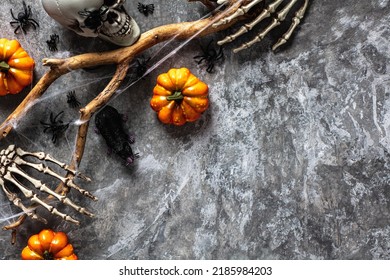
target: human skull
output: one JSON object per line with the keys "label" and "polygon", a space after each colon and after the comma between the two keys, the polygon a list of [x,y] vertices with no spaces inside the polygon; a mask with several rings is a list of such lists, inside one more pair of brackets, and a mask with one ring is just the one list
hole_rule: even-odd
{"label": "human skull", "polygon": [[113,43],[120,46],[129,46],[139,39],[140,34],[140,30],[136,22],[129,15],[123,6],[126,0],[42,0],[42,4],[46,12],[54,19],[62,25],[72,30],[78,34],[85,37],[98,37],[102,39]]}

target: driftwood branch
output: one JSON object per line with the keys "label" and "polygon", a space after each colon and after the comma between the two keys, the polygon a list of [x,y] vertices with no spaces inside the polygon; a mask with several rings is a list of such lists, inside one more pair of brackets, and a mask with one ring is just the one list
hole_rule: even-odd
{"label": "driftwood branch", "polygon": [[[43,65],[50,67],[25,98],[0,126],[0,140],[6,137],[11,131],[16,123],[28,114],[29,110],[35,103],[45,92],[52,83],[66,73],[79,69],[104,65],[117,65],[115,73],[110,81],[101,93],[80,110],[80,125],[78,130],[76,143],[70,166],[77,169],[83,156],[88,131],[89,121],[95,112],[108,103],[126,77],[131,61],[138,55],[150,48],[160,43],[171,39],[182,40],[192,38],[199,38],[226,29],[238,21],[243,19],[243,17],[238,18],[228,23],[221,25],[216,28],[212,27],[212,24],[227,14],[220,12],[208,18],[190,22],[175,23],[157,27],[142,34],[137,42],[131,46],[105,52],[88,53],[62,59],[47,58],[43,59]],[[3,227],[3,229],[10,229],[14,231],[24,222],[27,214],[24,214],[13,224]],[[241,0],[233,0],[231,3],[231,12],[238,8],[243,1]],[[68,189],[61,183],[56,189],[57,193],[67,194]],[[210,8],[214,4],[206,0],[192,0],[201,2]],[[32,205],[29,209],[34,209],[37,205]],[[53,199],[49,196],[47,200]],[[73,176],[68,173],[68,177]]]}

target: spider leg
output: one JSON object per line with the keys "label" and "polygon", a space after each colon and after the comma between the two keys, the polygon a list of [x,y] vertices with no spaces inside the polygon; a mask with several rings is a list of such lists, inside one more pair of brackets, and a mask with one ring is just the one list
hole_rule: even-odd
{"label": "spider leg", "polygon": [[27,15],[27,12],[29,16],[31,12],[31,8],[29,5],[27,10],[27,6],[25,2],[26,1],[22,1],[23,6],[24,10],[24,11]]}
{"label": "spider leg", "polygon": [[305,14],[308,4],[309,0],[305,0],[305,1],[301,8],[297,11],[292,19],[292,23],[289,28],[287,32],[282,35],[279,39],[278,42],[273,45],[272,50],[274,51],[279,47],[287,42],[296,28],[300,23]]}
{"label": "spider leg", "polygon": [[266,18],[270,17],[271,14],[275,12],[278,7],[283,1],[284,0],[275,0],[275,1],[269,4],[260,14],[255,20],[250,23],[245,24],[235,33],[227,36],[222,40],[217,42],[218,45],[222,45],[226,43],[234,41],[237,38],[243,34],[249,31],[255,26]]}
{"label": "spider leg", "polygon": [[[271,23],[260,33],[253,39],[243,44],[239,47],[233,50],[234,54],[242,50],[246,49],[250,47],[257,42],[259,42],[273,29],[280,24],[284,20],[288,13],[297,1],[298,0],[290,0],[290,1],[283,9],[278,12],[276,17],[274,17]],[[279,1],[281,0],[277,0],[275,1]]]}
{"label": "spider leg", "polygon": [[38,220],[44,223],[47,223],[46,219],[43,218],[39,216],[33,211],[29,208],[25,207],[20,198],[14,193],[8,190],[8,189],[5,185],[5,184],[4,180],[0,178],[0,184],[4,192],[9,200],[10,201],[16,206],[19,208],[32,219]]}
{"label": "spider leg", "polygon": [[53,119],[53,113],[50,114],[50,120],[54,123],[58,120],[56,119],[60,117],[58,116],[60,116],[65,112],[63,111],[59,112]]}
{"label": "spider leg", "polygon": [[33,19],[29,19],[29,21],[35,30],[37,27],[39,27],[39,25],[37,21]]}
{"label": "spider leg", "polygon": [[218,60],[222,58],[224,54],[223,55],[223,50],[221,46],[220,48],[215,59],[216,60]]}
{"label": "spider leg", "polygon": [[[12,9],[10,9],[11,15],[13,19],[18,20],[14,15]],[[11,24],[14,23],[16,22],[11,22]]]}
{"label": "spider leg", "polygon": [[51,139],[53,144],[56,144],[58,136],[57,138],[57,136],[58,132],[56,130],[54,133],[53,131],[52,139]]}
{"label": "spider leg", "polygon": [[44,131],[43,129],[44,134],[47,130],[51,129],[50,125],[42,122],[40,123],[44,126],[45,126]]}
{"label": "spider leg", "polygon": [[207,66],[206,72],[211,73],[212,73],[214,67],[214,63],[210,62],[212,63],[209,63],[208,68]]}
{"label": "spider leg", "polygon": [[149,4],[148,7],[148,12],[151,14],[153,14],[154,10],[154,5],[153,4]]}
{"label": "spider leg", "polygon": [[14,34],[17,34],[19,29],[21,28],[20,24],[19,27],[18,25],[14,31]]}
{"label": "spider leg", "polygon": [[207,58],[205,57],[201,55],[202,56],[195,56],[194,59],[202,58],[200,60],[196,61],[199,65],[200,64]]}

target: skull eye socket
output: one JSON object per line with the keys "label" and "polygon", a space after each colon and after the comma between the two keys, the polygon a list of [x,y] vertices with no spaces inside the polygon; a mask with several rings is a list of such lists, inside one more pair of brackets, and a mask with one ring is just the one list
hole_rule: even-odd
{"label": "skull eye socket", "polygon": [[82,11],[78,12],[78,14],[87,18],[84,20],[84,24],[87,28],[95,30],[99,28],[102,24],[101,12],[99,10],[91,11],[83,10],[85,11]]}
{"label": "skull eye socket", "polygon": [[87,18],[84,22],[85,26],[91,29],[97,29],[101,24],[101,20],[99,16],[91,16]]}
{"label": "skull eye socket", "polygon": [[108,12],[107,15],[107,20],[110,24],[114,24],[112,23],[116,22],[118,23],[118,14],[114,12]]}

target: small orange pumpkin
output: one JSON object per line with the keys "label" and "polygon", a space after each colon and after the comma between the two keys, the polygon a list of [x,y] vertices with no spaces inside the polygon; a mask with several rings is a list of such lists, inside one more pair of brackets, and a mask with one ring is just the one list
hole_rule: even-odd
{"label": "small orange pumpkin", "polygon": [[16,94],[22,91],[24,87],[32,83],[33,78],[33,71],[35,64],[35,62],[21,46],[17,40],[9,40],[5,38],[1,38],[0,41],[0,97],[9,94]]}
{"label": "small orange pumpkin", "polygon": [[193,122],[200,118],[201,114],[209,107],[208,92],[208,85],[201,81],[186,68],[173,68],[166,73],[160,74],[157,79],[157,84],[153,90],[153,96],[150,102],[152,109],[158,113],[158,117],[160,121],[166,124],[183,125],[187,122]]}
{"label": "small orange pumpkin", "polygon": [[67,235],[62,232],[55,232],[49,229],[44,229],[38,234],[32,235],[28,240],[28,244],[22,251],[21,256],[23,260],[76,260],[79,258],[74,254],[73,247],[68,241]]}

